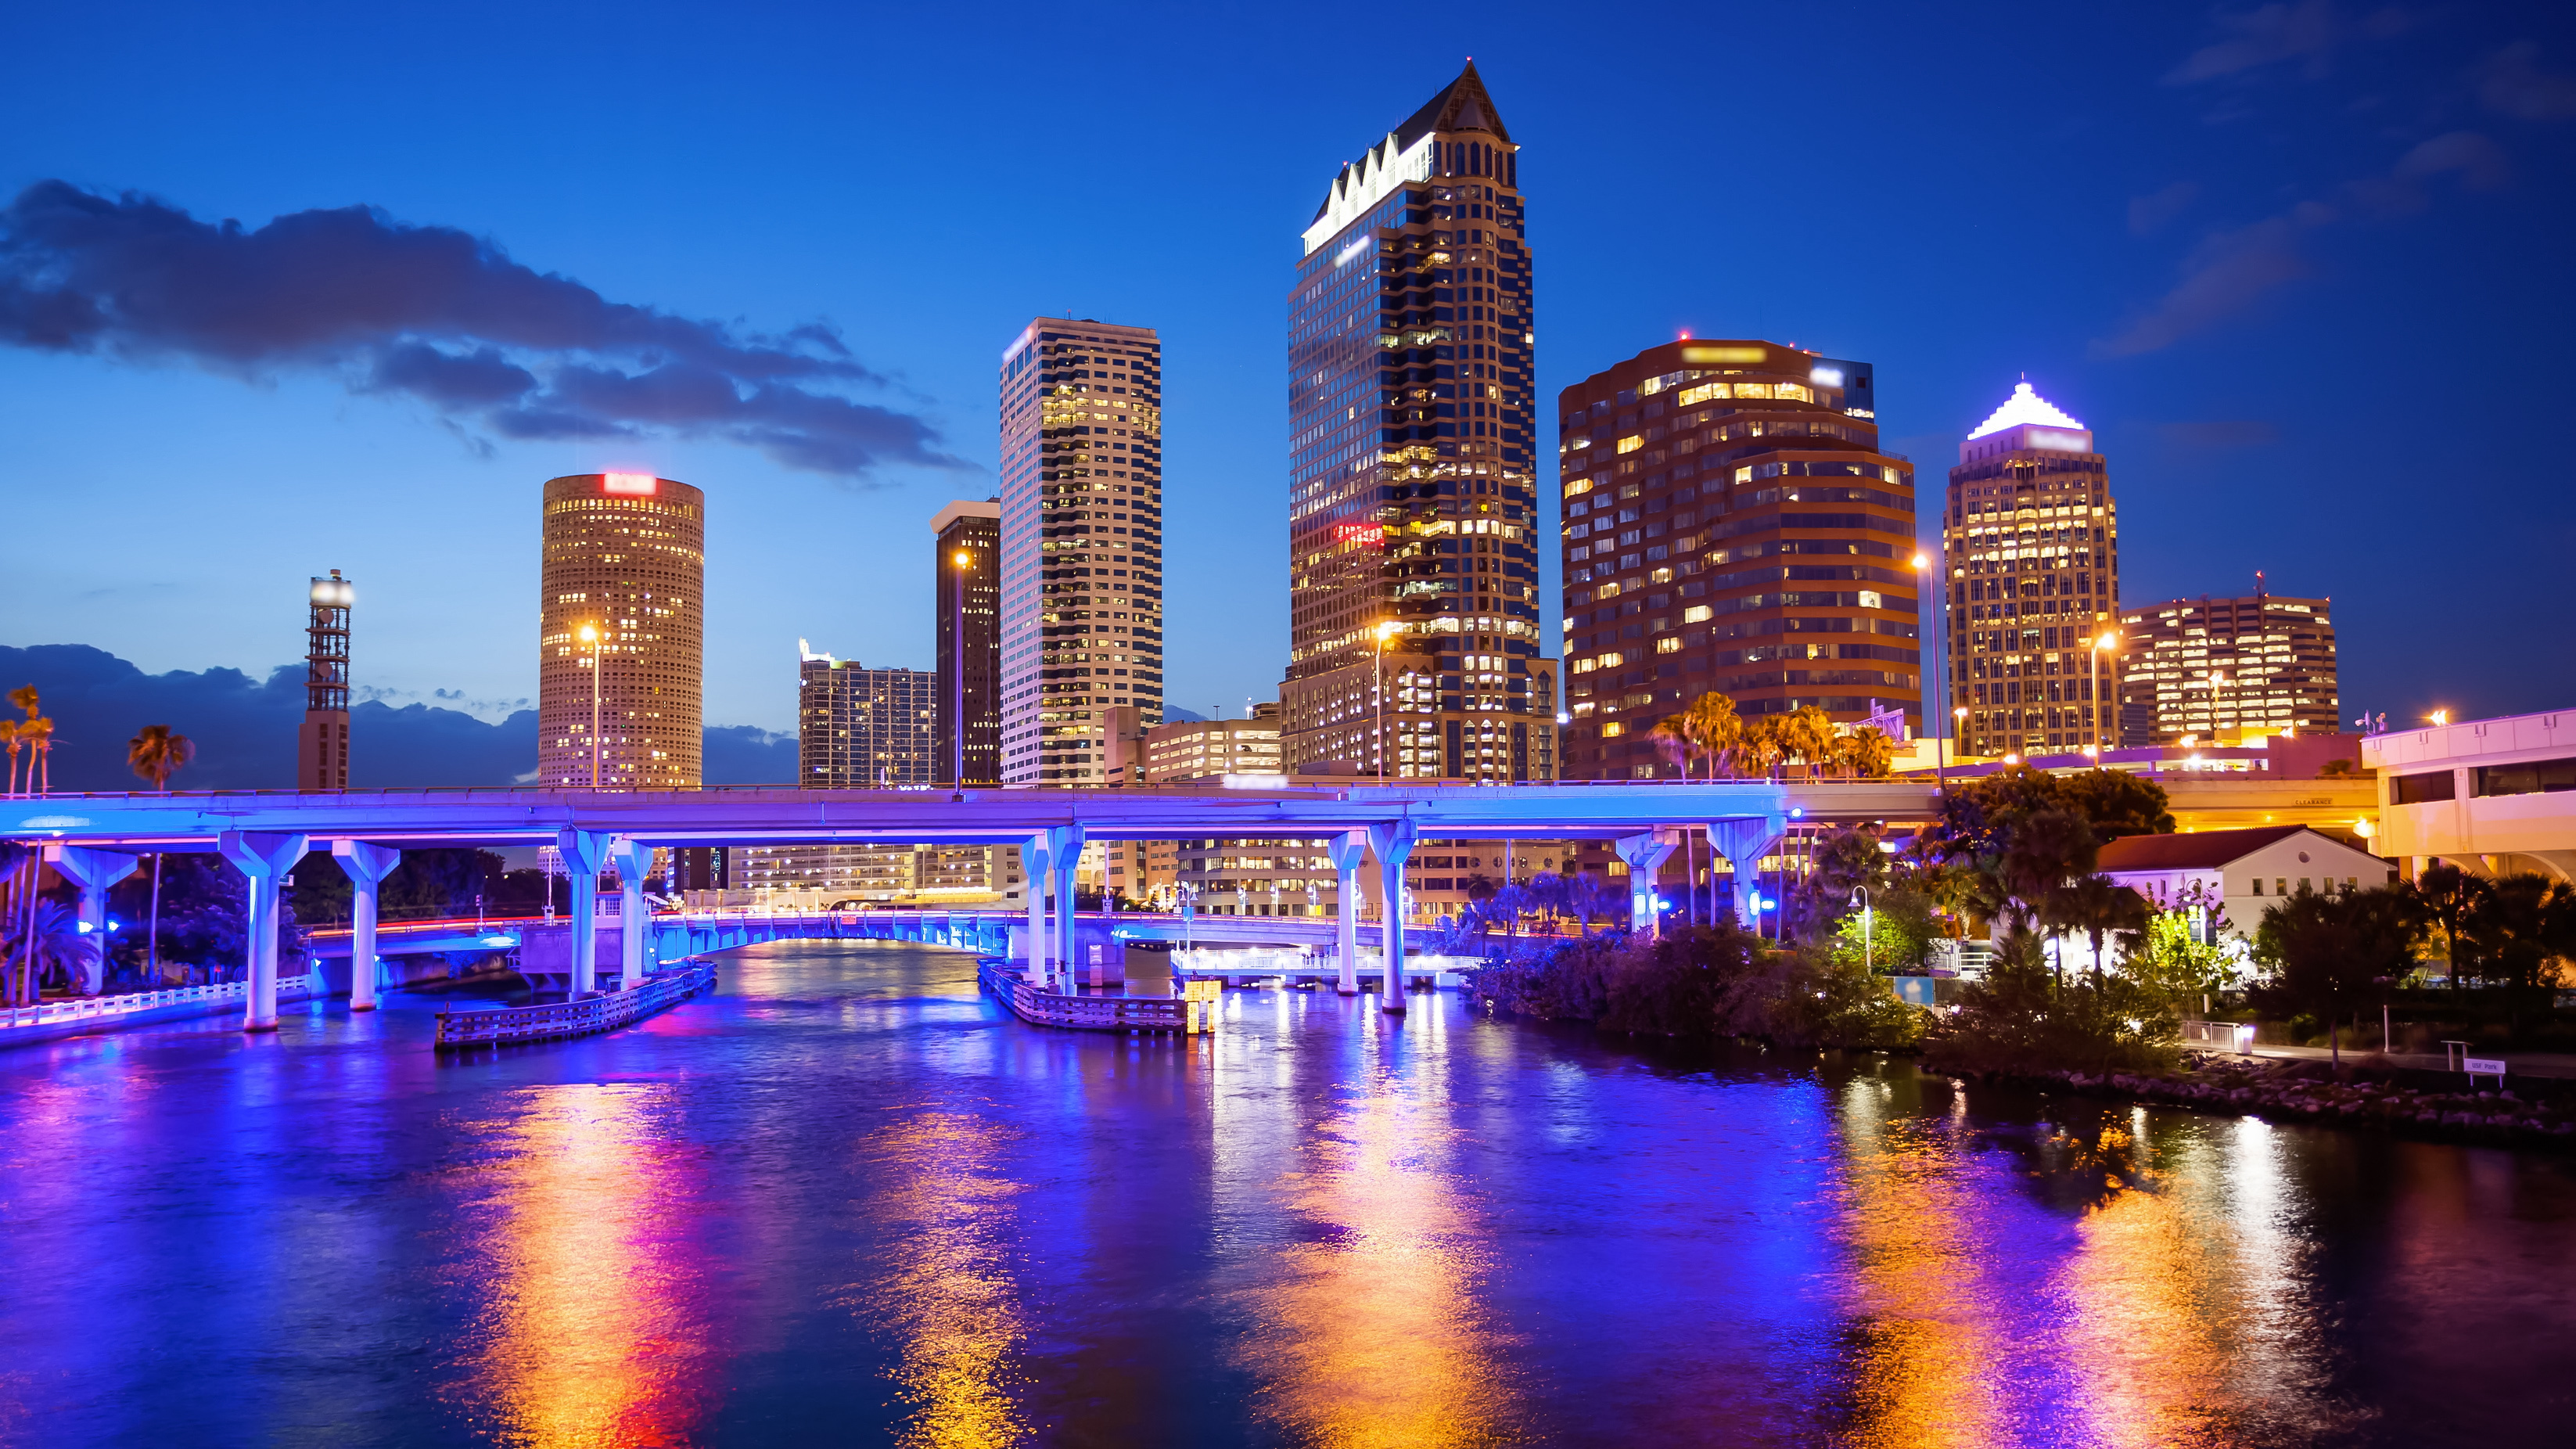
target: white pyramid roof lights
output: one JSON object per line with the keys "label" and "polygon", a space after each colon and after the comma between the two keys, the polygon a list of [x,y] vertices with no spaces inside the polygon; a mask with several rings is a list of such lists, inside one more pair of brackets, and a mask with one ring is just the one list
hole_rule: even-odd
{"label": "white pyramid roof lights", "polygon": [[2084,425],[2037,394],[2027,381],[2018,382],[2011,396],[1981,425],[1968,435],[1971,440],[2023,425],[2037,425],[2082,430]]}

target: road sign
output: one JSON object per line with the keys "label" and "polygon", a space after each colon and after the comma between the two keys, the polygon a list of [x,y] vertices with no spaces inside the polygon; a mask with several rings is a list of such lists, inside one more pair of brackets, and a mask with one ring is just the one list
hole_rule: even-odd
{"label": "road sign", "polygon": [[2487,1059],[2463,1056],[2463,1070],[2473,1080],[2484,1075],[2494,1075],[2501,1085],[2507,1070],[2507,1063],[2501,1059]]}

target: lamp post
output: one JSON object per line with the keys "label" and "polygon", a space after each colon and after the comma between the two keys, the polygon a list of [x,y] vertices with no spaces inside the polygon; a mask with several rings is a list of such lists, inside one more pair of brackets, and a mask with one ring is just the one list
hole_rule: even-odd
{"label": "lamp post", "polygon": [[1375,706],[1375,737],[1373,742],[1377,765],[1377,776],[1381,784],[1385,781],[1388,750],[1384,734],[1384,695],[1383,662],[1386,643],[1402,626],[1395,621],[1387,620],[1379,623],[1374,630],[1376,647],[1374,700]]}
{"label": "lamp post", "polygon": [[2099,687],[2100,664],[2103,652],[2116,644],[2118,636],[2115,632],[2105,630],[2087,641],[2090,658],[2090,700],[2088,706],[2092,728],[2095,760],[2099,764],[2101,752],[2107,748],[2102,721],[2102,699]]}
{"label": "lamp post", "polygon": [[1867,887],[1856,886],[1851,900],[1862,908],[1864,932],[1864,954],[1865,974],[1874,975],[1874,960],[1872,944],[1872,914]]}
{"label": "lamp post", "polygon": [[601,634],[595,626],[584,624],[578,632],[578,637],[591,645],[590,667],[593,678],[593,706],[591,726],[593,757],[591,776],[591,788],[597,789],[601,787],[602,764],[601,725]]}
{"label": "lamp post", "polygon": [[[1934,674],[1931,709],[1922,712],[1927,725],[1943,699],[1947,681],[1946,655],[1940,649],[1940,621],[1947,613],[1947,583],[1932,572],[1932,559],[1926,552],[1919,551],[1913,556],[1912,565],[1923,579],[1918,589],[1918,604],[1922,601],[1923,595],[1937,589],[1940,595],[1939,602],[1929,616],[1925,653],[1931,658]],[[1946,794],[1946,779],[1942,743],[1936,734],[1936,786]]]}
{"label": "lamp post", "polygon": [[973,559],[972,552],[960,549],[953,556],[955,575],[952,585],[952,606],[950,651],[951,677],[952,784],[962,787],[965,780],[964,760],[966,723],[963,706],[964,642],[963,634],[964,600]]}

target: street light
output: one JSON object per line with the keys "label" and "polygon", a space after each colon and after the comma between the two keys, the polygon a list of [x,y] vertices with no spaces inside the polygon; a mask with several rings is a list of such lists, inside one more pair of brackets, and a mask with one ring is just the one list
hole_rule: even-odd
{"label": "street light", "polygon": [[952,555],[956,573],[952,588],[952,608],[950,652],[951,682],[952,784],[962,787],[966,779],[963,760],[966,723],[963,706],[963,680],[966,644],[963,636],[964,604],[969,572],[973,563],[973,553],[960,549]]}
{"label": "street light", "polygon": [[2107,748],[2101,715],[2102,699],[2099,687],[2099,669],[2103,652],[2116,646],[2119,637],[2115,631],[2105,631],[2087,640],[2091,671],[2090,680],[2091,697],[2088,707],[2094,747],[2093,753],[2098,763],[2101,750]]}
{"label": "street light", "polygon": [[1865,974],[1874,974],[1874,959],[1872,953],[1872,914],[1867,887],[1856,885],[1851,902],[1860,905],[1863,913]]}
{"label": "street light", "polygon": [[1384,695],[1383,662],[1386,642],[1403,627],[1397,621],[1387,620],[1379,623],[1374,629],[1376,649],[1375,678],[1375,748],[1378,778],[1381,783],[1385,782],[1388,750],[1384,734]]}
{"label": "street light", "polygon": [[593,678],[593,708],[591,726],[591,736],[593,743],[593,762],[591,774],[591,788],[598,789],[601,785],[602,760],[601,749],[601,632],[591,625],[585,624],[578,630],[578,637],[592,646],[590,666]]}

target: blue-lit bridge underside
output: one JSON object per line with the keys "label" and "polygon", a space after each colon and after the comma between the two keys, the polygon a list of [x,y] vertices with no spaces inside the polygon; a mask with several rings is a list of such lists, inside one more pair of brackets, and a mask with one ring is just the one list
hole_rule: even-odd
{"label": "blue-lit bridge underside", "polygon": [[[1701,830],[1734,868],[1738,915],[1749,917],[1758,865],[1795,819],[1821,823],[1924,820],[1933,812],[1935,788],[1911,781],[1757,781],[1455,787],[1347,782],[1277,790],[1174,787],[928,791],[751,789],[645,792],[534,789],[61,795],[0,801],[0,836],[40,839],[65,875],[82,883],[85,915],[103,919],[106,887],[132,870],[136,851],[216,849],[249,875],[250,1029],[274,1026],[277,884],[307,851],[327,848],[353,880],[352,1009],[372,1009],[376,887],[407,849],[554,845],[562,852],[573,897],[573,993],[592,991],[595,883],[612,866],[621,880],[623,982],[641,980],[645,911],[641,888],[654,848],[848,843],[1017,844],[1029,883],[1027,928],[1014,948],[1033,984],[1070,988],[1075,957],[1074,866],[1086,841],[1305,837],[1322,842],[1339,876],[1340,990],[1356,993],[1358,873],[1370,855],[1381,870],[1380,900],[1402,899],[1404,867],[1420,839],[1613,838],[1631,873],[1633,921],[1652,924],[1655,873],[1688,830]],[[1402,1012],[1403,920],[1390,912],[1383,923],[1387,1011]]]}

